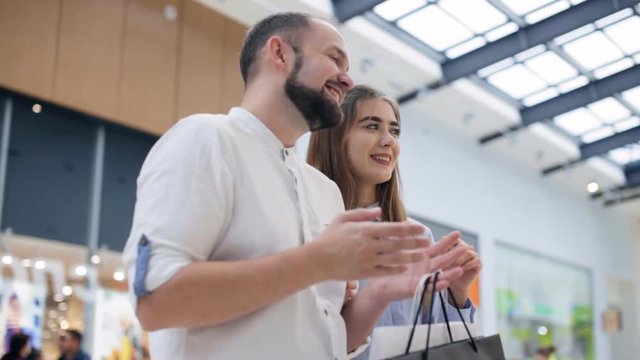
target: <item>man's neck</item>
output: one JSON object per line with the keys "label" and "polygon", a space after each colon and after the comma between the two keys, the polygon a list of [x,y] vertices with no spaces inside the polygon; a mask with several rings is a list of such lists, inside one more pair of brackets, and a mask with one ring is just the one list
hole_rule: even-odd
{"label": "man's neck", "polygon": [[309,131],[307,123],[300,113],[291,102],[286,99],[286,95],[282,92],[281,94],[276,93],[266,94],[255,94],[255,90],[248,89],[240,106],[258,118],[280,141],[286,147],[293,146],[298,139],[305,133]]}

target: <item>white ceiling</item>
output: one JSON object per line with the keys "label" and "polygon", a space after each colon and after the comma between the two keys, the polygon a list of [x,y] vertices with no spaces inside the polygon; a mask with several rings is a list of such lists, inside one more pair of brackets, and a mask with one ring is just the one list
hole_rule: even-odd
{"label": "white ceiling", "polygon": [[[356,83],[367,83],[393,96],[399,96],[442,78],[439,64],[361,17],[355,17],[339,27],[349,46],[352,61],[350,74]],[[520,122],[518,110],[465,78],[423,95],[414,100],[432,120],[440,121],[475,139]],[[538,123],[526,129],[484,145],[502,151],[537,170],[575,158],[580,154],[578,148],[574,143]],[[272,13],[280,11],[303,11],[326,17],[331,17],[331,0],[200,0],[198,1],[237,21],[249,26]],[[601,159],[592,159],[573,167],[568,171],[559,171],[547,177],[549,181],[556,182],[572,191],[588,196],[585,185],[596,180],[604,189],[624,184],[624,175],[619,168]],[[640,200],[634,200],[617,206],[640,218]],[[477,145],[482,150],[483,145]]]}

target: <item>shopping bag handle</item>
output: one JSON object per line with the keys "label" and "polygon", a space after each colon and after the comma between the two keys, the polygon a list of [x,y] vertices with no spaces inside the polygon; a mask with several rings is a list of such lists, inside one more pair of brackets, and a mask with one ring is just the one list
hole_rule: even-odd
{"label": "shopping bag handle", "polygon": [[[424,299],[429,284],[431,281],[432,277],[431,275],[426,278],[423,289],[421,294],[413,324],[405,351],[405,355],[409,354],[410,349],[415,331],[422,308],[423,307]],[[428,318],[431,319],[433,310],[433,301],[435,294],[435,290],[439,272],[437,272],[433,277],[433,284],[431,296],[432,300],[430,304]],[[427,338],[427,345],[429,341],[430,331],[430,325],[429,323]]]}
{"label": "shopping bag handle", "polygon": [[[472,336],[464,318],[450,288],[447,288],[448,293],[458,314],[469,337],[469,339],[471,343],[471,345],[476,353],[478,352],[478,349],[475,341]],[[445,310],[445,320],[447,323],[448,326],[448,320],[449,321]],[[442,299],[441,297],[441,301],[442,303]]]}

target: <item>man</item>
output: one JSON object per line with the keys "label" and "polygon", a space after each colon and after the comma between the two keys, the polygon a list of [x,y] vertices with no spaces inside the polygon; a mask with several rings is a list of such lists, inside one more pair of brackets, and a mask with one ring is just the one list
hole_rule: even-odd
{"label": "man", "polygon": [[[342,35],[329,23],[303,14],[285,13],[272,16],[258,23],[248,35],[240,56],[240,65],[245,85],[245,94],[240,107],[234,108],[226,115],[195,115],[182,120],[164,135],[149,153],[138,179],[137,199],[132,230],[124,251],[124,259],[129,271],[136,313],[144,328],[150,331],[151,358],[156,359],[249,359],[253,357],[268,359],[345,359],[347,355],[347,333],[340,313],[345,293],[345,280],[403,273],[409,264],[425,260],[429,243],[424,237],[422,226],[410,223],[373,223],[380,213],[379,208],[345,212],[337,185],[295,156],[294,142],[305,132],[339,124],[343,116],[338,105],[353,82],[348,75],[349,60]],[[445,272],[440,287],[461,274],[460,267]],[[355,339],[366,338],[367,329],[358,326]],[[439,250],[437,245],[429,247],[428,251]]]}
{"label": "man", "polygon": [[58,345],[61,355],[57,360],[90,360],[90,357],[86,353],[82,351],[81,347],[82,341],[82,334],[76,330],[72,329],[70,330],[66,330],[59,338]]}

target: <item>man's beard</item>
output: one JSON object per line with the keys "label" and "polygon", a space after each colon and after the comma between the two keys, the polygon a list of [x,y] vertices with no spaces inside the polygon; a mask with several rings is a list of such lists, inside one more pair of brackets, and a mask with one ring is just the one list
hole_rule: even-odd
{"label": "man's beard", "polygon": [[284,89],[287,96],[307,121],[310,131],[334,127],[340,124],[343,120],[343,114],[341,109],[336,103],[325,96],[322,90],[316,90],[301,84],[298,80],[298,76],[303,62],[301,54],[298,54],[294,68],[288,77],[286,81]]}

